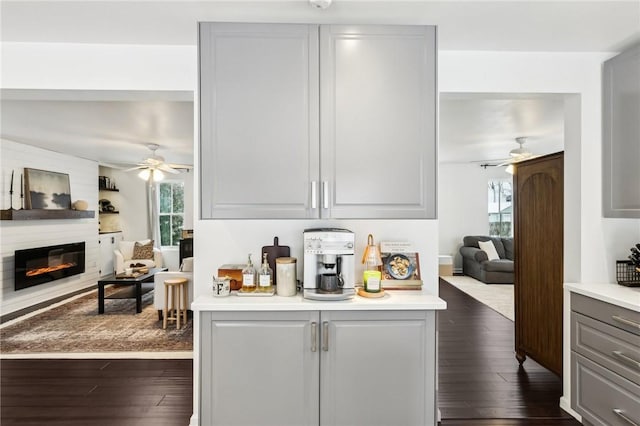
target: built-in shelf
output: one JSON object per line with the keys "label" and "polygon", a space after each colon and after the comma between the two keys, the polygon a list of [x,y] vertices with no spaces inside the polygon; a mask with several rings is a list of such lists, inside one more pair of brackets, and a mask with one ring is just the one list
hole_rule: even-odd
{"label": "built-in shelf", "polygon": [[100,191],[106,191],[119,192],[119,189],[115,188],[99,188]]}
{"label": "built-in shelf", "polygon": [[83,210],[60,209],[58,210],[36,209],[26,209],[18,210],[12,209],[14,210],[0,210],[0,220],[35,220],[58,219],[74,219],[95,218],[95,211]]}

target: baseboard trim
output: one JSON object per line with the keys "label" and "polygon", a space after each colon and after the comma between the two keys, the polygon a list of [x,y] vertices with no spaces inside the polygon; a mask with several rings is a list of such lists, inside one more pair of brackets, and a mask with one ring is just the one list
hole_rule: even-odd
{"label": "baseboard trim", "polygon": [[560,402],[559,404],[561,409],[562,409],[572,416],[578,421],[582,423],[582,419],[581,415],[574,411],[571,407],[570,403],[565,396],[560,397]]}
{"label": "baseboard trim", "polygon": [[87,287],[82,288],[66,294],[44,301],[32,306],[25,308],[0,316],[0,324],[2,324],[20,317],[45,308],[56,303],[58,303],[66,299],[91,290],[97,289],[97,282]]}

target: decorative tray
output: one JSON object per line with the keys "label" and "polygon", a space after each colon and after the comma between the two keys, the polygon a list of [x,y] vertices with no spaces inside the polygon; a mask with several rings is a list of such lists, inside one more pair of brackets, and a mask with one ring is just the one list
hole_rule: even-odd
{"label": "decorative tray", "polygon": [[237,296],[246,297],[270,297],[274,295],[275,293],[275,289],[270,292],[243,292],[241,289],[236,292]]}
{"label": "decorative tray", "polygon": [[381,289],[380,292],[374,293],[370,293],[365,291],[364,288],[358,288],[357,294],[362,297],[369,298],[381,298],[385,296],[385,292],[384,289]]}

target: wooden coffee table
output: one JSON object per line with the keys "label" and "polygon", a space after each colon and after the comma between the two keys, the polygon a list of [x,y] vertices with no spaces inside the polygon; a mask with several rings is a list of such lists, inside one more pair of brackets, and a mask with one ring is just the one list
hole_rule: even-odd
{"label": "wooden coffee table", "polygon": [[[104,314],[104,299],[136,299],[136,312],[141,314],[142,308],[142,295],[152,291],[154,287],[153,282],[155,272],[166,271],[168,268],[151,268],[148,273],[136,277],[122,278],[116,278],[115,274],[98,281],[98,314]],[[127,287],[120,289],[105,298],[105,286],[112,284]]]}

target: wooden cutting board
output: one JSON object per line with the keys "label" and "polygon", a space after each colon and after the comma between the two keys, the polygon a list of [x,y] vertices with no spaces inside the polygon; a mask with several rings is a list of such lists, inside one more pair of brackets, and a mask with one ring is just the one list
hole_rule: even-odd
{"label": "wooden cutting board", "polygon": [[274,285],[276,285],[275,260],[279,257],[290,257],[290,246],[280,246],[278,237],[276,236],[274,239],[272,246],[262,246],[261,257],[259,261],[259,265],[263,264],[262,263],[262,254],[267,252],[268,258],[268,262],[273,272],[273,277]]}

